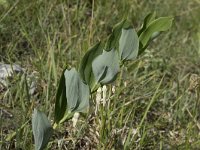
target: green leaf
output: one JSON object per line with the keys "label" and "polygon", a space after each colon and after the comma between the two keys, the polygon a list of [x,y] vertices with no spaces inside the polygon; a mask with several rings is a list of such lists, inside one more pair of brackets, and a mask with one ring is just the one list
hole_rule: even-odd
{"label": "green leaf", "polygon": [[93,71],[96,81],[102,84],[107,84],[113,82],[115,80],[120,68],[119,67],[119,61],[118,52],[116,50],[112,49],[111,51],[107,52],[108,51],[103,51],[103,53],[94,59],[93,64],[92,62],[92,67]]}
{"label": "green leaf", "polygon": [[148,26],[141,34],[139,37],[139,39],[142,45],[142,47],[145,47],[150,39],[153,33],[162,31],[166,31],[167,30],[171,27],[173,19],[172,17],[161,17],[151,22]]}
{"label": "green leaf", "polygon": [[47,117],[44,113],[41,112],[36,109],[35,108],[32,116],[32,126],[34,138],[35,144],[35,150],[41,150],[45,148],[48,143],[49,140],[52,134],[53,130],[49,121]]}
{"label": "green leaf", "polygon": [[140,36],[140,35],[147,27],[154,19],[155,21],[156,13],[154,12],[152,13],[150,13],[145,17],[144,22],[141,29],[138,31],[138,36]]}
{"label": "green leaf", "polygon": [[102,47],[103,47],[101,42],[98,43],[87,51],[82,60],[80,65],[79,70],[81,77],[89,86],[92,92],[94,90],[95,86],[95,80],[94,75],[92,71],[92,62],[96,57],[102,53],[103,49]]}
{"label": "green leaf", "polygon": [[132,60],[136,58],[138,54],[139,44],[139,40],[137,34],[133,28],[128,28],[130,29],[122,29],[122,33],[119,41],[119,51],[121,59],[122,60]]}
{"label": "green leaf", "polygon": [[110,51],[112,49],[117,49],[119,43],[119,39],[121,35],[122,29],[123,28],[127,29],[131,27],[130,23],[125,19],[119,23],[118,24],[114,26],[113,30],[107,41],[105,49],[106,51]]}
{"label": "green leaf", "polygon": [[62,120],[67,112],[67,102],[66,93],[65,80],[64,71],[66,70],[64,70],[61,76],[59,84],[57,91],[56,98],[55,106],[54,119],[57,124],[58,122],[59,124],[60,120]]}
{"label": "green leaf", "polygon": [[66,70],[64,74],[65,76],[66,95],[67,99],[67,106],[69,111],[72,112],[84,112],[89,106],[89,86],[83,82],[81,78],[80,77],[79,73],[74,69],[76,68],[72,68],[70,71]]}
{"label": "green leaf", "polygon": [[142,47],[142,43],[140,42],[139,46],[139,50],[138,55],[141,55],[145,50],[148,46],[151,41],[158,37],[161,33],[162,32],[154,32],[151,37],[149,41],[148,42],[145,47]]}

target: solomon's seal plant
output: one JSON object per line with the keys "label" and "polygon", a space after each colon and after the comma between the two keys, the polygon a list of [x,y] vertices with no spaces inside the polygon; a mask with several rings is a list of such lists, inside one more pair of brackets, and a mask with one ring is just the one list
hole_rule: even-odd
{"label": "solomon's seal plant", "polygon": [[[45,114],[41,112],[36,109],[34,111],[32,120],[33,132],[35,143],[35,150],[42,150],[47,144],[50,137],[52,133],[52,128],[56,129],[57,126],[70,119],[72,119],[74,128],[76,124],[79,116],[83,113],[89,113],[89,102],[91,95],[97,92],[96,99],[96,104],[95,115],[99,108],[99,104],[102,102],[104,106],[106,102],[106,85],[111,83],[115,81],[120,71],[120,67],[124,65],[124,62],[134,60],[143,53],[151,41],[155,38],[163,31],[168,30],[171,26],[173,18],[171,17],[165,17],[155,18],[156,14],[155,13],[151,13],[147,15],[141,28],[137,31],[133,28],[130,22],[126,19],[117,24],[113,29],[113,31],[106,41],[101,41],[88,50],[83,57],[78,70],[74,68],[68,69],[64,69],[59,82],[56,98],[54,116],[54,123],[52,127]],[[103,92],[103,96],[101,98],[101,92]],[[116,90],[113,88],[113,93]]]}

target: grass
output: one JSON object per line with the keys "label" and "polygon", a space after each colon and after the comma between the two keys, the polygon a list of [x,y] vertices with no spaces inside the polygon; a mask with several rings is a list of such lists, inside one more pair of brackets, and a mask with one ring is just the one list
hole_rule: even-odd
{"label": "grass", "polygon": [[[100,39],[105,39],[110,32],[113,26],[121,20],[124,16],[128,16],[136,29],[139,29],[144,18],[149,12],[156,11],[159,16],[167,16],[171,15],[175,17],[174,23],[171,30],[163,34],[150,45],[144,55],[139,58],[136,62],[127,64],[115,85],[117,89],[113,95],[111,91],[111,86],[108,87],[110,95],[106,107],[101,106],[99,111],[96,115],[94,114],[95,106],[94,102],[95,96],[94,94],[91,99],[91,113],[86,116],[79,119],[77,126],[73,129],[71,121],[65,123],[56,130],[49,144],[47,149],[199,149],[200,145],[199,124],[199,107],[196,107],[197,99],[195,93],[188,93],[190,75],[194,73],[199,75],[200,71],[199,67],[200,43],[199,31],[200,5],[200,0],[177,0],[159,1],[123,0],[119,1],[113,0],[108,1],[82,0],[67,1],[57,0],[55,1],[25,0],[18,1],[0,0],[0,60],[2,63],[19,64],[25,68],[30,74],[35,70],[37,78],[37,90],[35,96],[29,96],[26,87],[26,82],[25,78],[17,78],[8,89],[0,92],[0,108],[1,112],[0,123],[0,149],[34,149],[34,144],[30,120],[33,107],[39,108],[45,112],[51,121],[54,116],[54,105],[57,86],[62,70],[66,65],[69,67],[78,67],[82,57],[89,47],[93,46]],[[5,139],[16,131],[16,135],[6,141]]]}

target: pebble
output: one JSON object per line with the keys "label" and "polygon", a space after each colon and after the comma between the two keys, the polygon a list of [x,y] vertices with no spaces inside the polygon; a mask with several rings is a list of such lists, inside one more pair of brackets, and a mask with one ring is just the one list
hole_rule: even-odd
{"label": "pebble", "polygon": [[[19,74],[24,74],[26,73],[26,69],[22,68],[20,65],[14,64],[1,64],[0,62],[0,82],[4,87],[8,88],[8,82],[7,78],[10,77],[15,77],[13,76],[17,74],[21,73]],[[29,75],[27,75],[27,79],[29,86],[29,94],[32,95],[33,95],[36,89],[36,85],[35,81],[32,80],[33,76],[33,74]]]}

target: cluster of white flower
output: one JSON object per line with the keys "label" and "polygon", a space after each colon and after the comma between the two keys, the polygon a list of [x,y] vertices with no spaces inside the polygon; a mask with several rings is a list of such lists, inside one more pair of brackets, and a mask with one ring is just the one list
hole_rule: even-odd
{"label": "cluster of white flower", "polygon": [[106,97],[107,87],[104,85],[102,89],[103,96],[102,100],[103,106],[104,108],[106,104]]}
{"label": "cluster of white flower", "polygon": [[[100,104],[102,103],[104,108],[106,105],[107,98],[106,97],[107,91],[107,87],[104,85],[103,87],[99,87],[96,94],[96,104],[95,113],[96,115],[99,109]],[[76,112],[73,117],[72,119],[73,125],[74,128],[76,125],[80,114],[77,112]],[[114,95],[115,91],[115,86],[112,86],[112,92]]]}
{"label": "cluster of white flower", "polygon": [[[99,109],[100,104],[102,103],[104,108],[106,105],[106,101],[107,103],[108,98],[106,98],[107,91],[107,87],[104,85],[101,89],[101,87],[98,88],[96,96],[96,106],[95,113],[96,115]],[[112,92],[114,95],[115,91],[115,86],[112,86]]]}
{"label": "cluster of white flower", "polygon": [[79,112],[75,112],[73,118],[72,117],[73,127],[75,127],[76,126],[78,119],[80,115],[80,113]]}
{"label": "cluster of white flower", "polygon": [[97,91],[96,98],[96,103],[95,114],[97,114],[98,109],[99,111],[99,107],[101,100],[101,96],[102,88],[100,86]]}
{"label": "cluster of white flower", "polygon": [[114,95],[115,91],[115,86],[112,86],[112,92]]}

